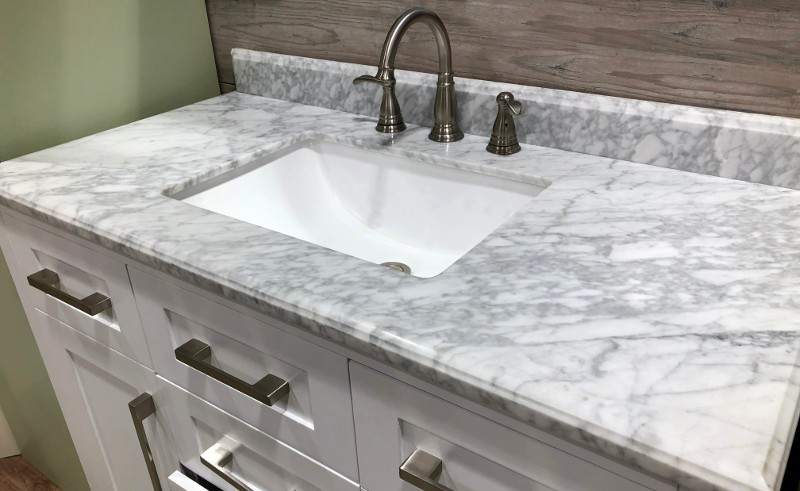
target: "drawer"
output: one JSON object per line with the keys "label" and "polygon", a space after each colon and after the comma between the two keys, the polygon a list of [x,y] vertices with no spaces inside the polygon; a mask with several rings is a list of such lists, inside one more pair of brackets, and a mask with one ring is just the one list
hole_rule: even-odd
{"label": "drawer", "polygon": [[136,269],[131,269],[131,277],[156,371],[170,381],[353,480],[357,480],[358,476],[347,358],[258,320]]}
{"label": "drawer", "polygon": [[[486,419],[471,412],[356,363],[350,363],[361,485],[371,491],[416,491],[423,489],[450,491],[639,491],[651,489],[612,472]],[[428,488],[421,482],[428,481]]]}
{"label": "drawer", "polygon": [[[118,352],[123,354],[148,367],[153,367],[128,276],[126,265],[101,253],[60,237],[5,214],[3,218],[16,260],[14,277],[17,289],[30,317],[33,308],[46,313]],[[107,298],[105,302],[99,301],[103,297]]]}
{"label": "drawer", "polygon": [[[359,491],[358,485],[308,457],[171,383],[159,376],[159,392],[169,425],[172,430],[180,461],[187,467],[223,490],[248,491],[267,491],[282,490],[305,491]],[[173,488],[194,491],[192,484],[176,475]],[[184,487],[177,485],[176,480]]]}

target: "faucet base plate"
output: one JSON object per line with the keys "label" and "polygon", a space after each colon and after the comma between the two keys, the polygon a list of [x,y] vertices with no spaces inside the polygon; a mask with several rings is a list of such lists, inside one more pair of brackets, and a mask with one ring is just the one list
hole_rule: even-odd
{"label": "faucet base plate", "polygon": [[402,122],[394,124],[387,124],[377,123],[375,130],[382,133],[398,133],[404,131],[406,127],[405,123]]}
{"label": "faucet base plate", "polygon": [[454,142],[464,138],[464,134],[455,124],[447,124],[449,125],[434,126],[429,135],[429,139],[436,142]]}
{"label": "faucet base plate", "polygon": [[509,146],[501,146],[495,145],[490,143],[486,148],[487,151],[494,154],[503,156],[515,154],[521,150],[521,146],[517,143]]}

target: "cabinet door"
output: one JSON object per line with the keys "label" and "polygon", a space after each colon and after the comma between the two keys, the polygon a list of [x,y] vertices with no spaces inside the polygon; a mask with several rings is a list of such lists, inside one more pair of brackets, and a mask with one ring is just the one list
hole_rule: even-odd
{"label": "cabinet door", "polygon": [[[95,341],[47,314],[37,311],[32,323],[44,361],[90,486],[94,491],[137,491],[171,489],[168,477],[177,467],[177,462],[172,454],[170,434],[163,416],[158,410],[158,397],[155,373],[143,366]],[[131,402],[138,399],[138,424],[134,423],[134,413],[129,406]],[[146,463],[145,450],[152,455],[152,464]],[[148,400],[143,394],[149,394],[154,398]]]}

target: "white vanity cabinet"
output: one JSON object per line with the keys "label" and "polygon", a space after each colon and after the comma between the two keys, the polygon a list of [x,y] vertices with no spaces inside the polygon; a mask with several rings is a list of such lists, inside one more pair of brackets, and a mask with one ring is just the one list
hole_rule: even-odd
{"label": "white vanity cabinet", "polygon": [[203,487],[181,471],[181,464],[225,491],[643,491],[676,491],[676,486],[627,468],[461,399],[308,333],[126,259],[87,242],[4,209],[0,211],[0,241],[91,488],[95,491],[203,491]]}

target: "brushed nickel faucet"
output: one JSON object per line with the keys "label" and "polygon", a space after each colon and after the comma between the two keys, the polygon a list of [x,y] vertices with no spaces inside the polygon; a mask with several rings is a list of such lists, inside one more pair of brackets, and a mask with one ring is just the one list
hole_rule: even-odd
{"label": "brushed nickel faucet", "polygon": [[394,90],[396,82],[394,75],[396,53],[402,38],[410,26],[418,22],[422,22],[429,26],[433,32],[438,50],[439,65],[437,87],[434,105],[435,124],[429,135],[430,140],[441,142],[452,142],[462,139],[464,134],[458,127],[456,120],[457,107],[452,68],[452,56],[449,38],[443,22],[438,15],[431,11],[420,7],[415,7],[402,14],[390,28],[384,43],[376,76],[364,75],[356,78],[352,83],[357,84],[368,82],[383,86],[383,97],[380,109],[380,114],[376,130],[385,133],[397,133],[406,129]]}

